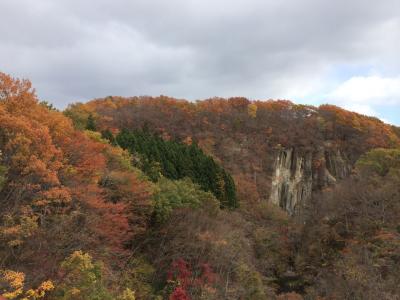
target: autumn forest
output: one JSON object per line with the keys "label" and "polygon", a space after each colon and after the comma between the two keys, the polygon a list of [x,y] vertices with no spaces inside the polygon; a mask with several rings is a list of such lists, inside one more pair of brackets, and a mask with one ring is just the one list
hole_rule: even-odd
{"label": "autumn forest", "polygon": [[400,299],[400,128],[370,117],[327,104],[318,106],[300,105],[287,100],[249,100],[245,98],[214,98],[198,101],[189,101],[167,97],[123,97],[109,96],[84,103],[72,103],[62,112],[38,97],[29,80],[17,79],[0,72],[0,299],[101,300],[165,299],[170,300],[208,299],[281,300]]}

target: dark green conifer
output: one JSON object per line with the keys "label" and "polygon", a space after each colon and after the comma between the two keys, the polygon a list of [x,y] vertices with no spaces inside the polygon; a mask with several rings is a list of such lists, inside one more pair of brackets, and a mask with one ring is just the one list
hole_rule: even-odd
{"label": "dark green conifer", "polygon": [[235,185],[231,176],[209,156],[205,155],[195,142],[190,145],[175,141],[165,141],[160,137],[151,133],[147,125],[143,130],[139,130],[133,131],[123,130],[117,135],[116,140],[119,145],[140,157],[141,162],[139,166],[143,171],[152,181],[158,181],[160,174],[168,178],[176,180],[187,177],[200,186],[202,190],[212,192],[220,202],[221,207],[228,208],[234,208],[238,207]]}
{"label": "dark green conifer", "polygon": [[96,123],[94,118],[92,114],[89,114],[87,121],[86,128],[86,130],[95,131],[97,130]]}

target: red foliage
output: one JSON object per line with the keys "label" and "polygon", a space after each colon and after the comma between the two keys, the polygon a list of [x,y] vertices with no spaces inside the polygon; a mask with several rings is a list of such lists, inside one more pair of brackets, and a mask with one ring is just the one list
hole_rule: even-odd
{"label": "red foliage", "polygon": [[[82,111],[92,111],[98,115],[99,128],[107,128],[113,131],[124,128],[135,129],[145,126],[165,136],[182,140],[188,137],[200,145],[207,154],[214,156],[234,177],[244,179],[236,185],[241,189],[242,183],[249,181],[239,193],[245,194],[247,189],[254,191],[254,202],[267,198],[269,194],[269,181],[277,147],[289,148],[293,147],[305,152],[310,152],[318,148],[324,148],[328,151],[339,151],[353,163],[363,153],[374,147],[393,147],[400,144],[400,139],[394,132],[392,127],[374,118],[347,111],[332,105],[322,105],[318,107],[295,104],[287,100],[250,101],[245,98],[213,98],[195,103],[161,96],[156,98],[150,97],[134,97],[130,98],[110,97],[91,101],[83,105]],[[251,103],[257,107],[256,116],[249,116],[248,107]],[[256,171],[253,166],[260,166]]]}
{"label": "red foliage", "polygon": [[167,277],[168,280],[177,280],[179,283],[183,288],[187,288],[191,283],[192,272],[190,267],[186,261],[180,258],[172,262],[170,271],[168,272]]}
{"label": "red foliage", "polygon": [[[115,149],[90,137],[86,133],[75,130],[70,119],[59,112],[50,110],[39,103],[29,81],[25,80],[17,80],[0,72],[0,164],[7,168],[6,181],[0,193],[0,210],[16,217],[16,221],[23,213],[31,217],[34,213],[39,226],[49,214],[71,214],[71,218],[76,215],[85,215],[85,230],[91,233],[90,237],[83,235],[82,245],[89,244],[100,251],[108,250],[119,255],[126,253],[125,244],[132,239],[134,233],[142,232],[147,224],[151,193],[148,184],[140,180],[132,170],[121,171],[118,162],[121,149]],[[115,186],[116,192],[121,196],[118,201],[109,201],[107,188],[99,185],[99,181],[106,174],[115,173],[122,183]]]}
{"label": "red foliage", "polygon": [[[191,271],[194,269],[184,259],[180,258],[171,263],[171,267],[167,274],[167,280],[171,282],[175,282],[177,285],[171,297],[183,296],[184,295],[187,297],[186,291],[205,287],[214,285],[216,283],[217,275],[213,271],[210,265],[206,263],[201,264],[195,268],[195,271]],[[180,298],[169,298],[172,299],[182,299]],[[181,298],[184,299],[188,299],[190,298]]]}
{"label": "red foliage", "polygon": [[74,170],[72,177],[77,181],[84,182],[97,181],[102,172],[106,166],[106,159],[102,153],[106,146],[106,145],[92,141],[81,132],[75,132],[72,137],[66,138],[62,146],[69,163],[73,166]]}
{"label": "red foliage", "polygon": [[211,267],[208,263],[205,263],[201,265],[201,277],[196,279],[196,284],[202,286],[207,285],[211,285],[215,283],[216,281],[216,275],[213,271]]}
{"label": "red foliage", "polygon": [[177,286],[179,287],[176,287],[172,294],[170,295],[169,300],[190,300],[190,298],[187,294],[185,290],[181,287]]}
{"label": "red foliage", "polygon": [[101,195],[102,191],[96,184],[84,186],[84,190],[80,190],[80,199],[86,206],[86,208],[93,212],[95,216],[91,224],[92,230],[98,234],[99,238],[99,243],[107,245],[115,254],[126,254],[126,250],[124,244],[132,238],[132,233],[129,226],[128,217],[128,211],[125,203],[122,202],[118,203],[106,202]]}

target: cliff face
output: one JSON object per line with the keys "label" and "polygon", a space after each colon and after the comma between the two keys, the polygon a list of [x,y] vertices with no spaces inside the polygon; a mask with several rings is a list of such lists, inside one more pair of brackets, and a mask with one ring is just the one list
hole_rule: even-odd
{"label": "cliff face", "polygon": [[329,174],[333,176],[337,179],[342,179],[346,177],[350,174],[352,168],[352,164],[344,156],[340,151],[341,150],[337,150],[333,152],[331,151],[325,151],[324,154],[324,158],[325,162],[326,170]]}
{"label": "cliff face", "polygon": [[294,148],[280,150],[276,156],[275,165],[275,171],[272,178],[270,201],[285,210],[291,215],[293,214],[311,199],[313,189],[314,191],[330,185],[335,184],[337,180],[347,177],[350,173],[352,166],[350,162],[345,158],[339,150],[327,150],[323,148],[316,151],[301,152]]}

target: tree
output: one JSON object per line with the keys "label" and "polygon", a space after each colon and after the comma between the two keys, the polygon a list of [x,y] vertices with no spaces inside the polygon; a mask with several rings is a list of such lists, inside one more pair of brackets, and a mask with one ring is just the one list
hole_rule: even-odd
{"label": "tree", "polygon": [[87,126],[88,120],[89,115],[93,113],[91,111],[87,109],[86,105],[85,105],[81,103],[73,103],[75,104],[70,104],[67,109],[62,113],[71,120],[72,120],[74,127],[79,130],[85,130]]}
{"label": "tree", "polygon": [[96,131],[97,129],[96,123],[94,118],[92,114],[89,114],[87,121],[86,128],[88,130],[92,131]]}
{"label": "tree", "polygon": [[257,105],[254,103],[252,103],[247,106],[248,110],[248,115],[252,118],[256,118],[257,112]]}
{"label": "tree", "polygon": [[25,279],[25,274],[21,272],[18,272],[10,270],[4,270],[0,272],[0,288],[4,289],[1,295],[7,299],[11,299],[34,300],[43,299],[46,295],[46,294],[54,289],[53,281],[48,280],[43,282],[35,289],[32,288],[24,291]]}
{"label": "tree", "polygon": [[41,101],[39,104],[43,106],[47,109],[53,111],[58,111],[54,106],[53,104],[47,101]]}
{"label": "tree", "polygon": [[160,178],[160,173],[166,177],[172,179],[180,179],[187,177],[200,186],[205,191],[209,191],[213,193],[221,203],[221,207],[226,208],[238,208],[238,201],[236,195],[236,190],[234,181],[231,176],[219,165],[214,160],[211,156],[205,155],[195,142],[190,143],[189,145],[175,141],[165,141],[162,138],[147,131],[131,131],[124,129],[118,134],[116,139],[119,145],[140,158],[140,163],[136,164],[155,182]]}
{"label": "tree", "polygon": [[154,196],[155,205],[154,208],[155,217],[160,222],[166,221],[170,216],[174,209],[189,207],[193,208],[208,207],[211,209],[215,209],[218,205],[217,201],[211,193],[200,190],[199,186],[191,182],[189,179],[185,179],[173,181],[162,177],[157,184],[157,190]]}
{"label": "tree", "polygon": [[100,300],[113,299],[105,287],[103,272],[103,265],[99,262],[93,262],[90,255],[81,251],[74,251],[69,257],[65,259],[61,266],[62,271],[63,273],[61,281],[55,292],[55,299],[64,300],[70,299],[83,300],[89,299]]}
{"label": "tree", "polygon": [[400,169],[400,149],[389,149],[377,148],[379,149],[374,149],[363,155],[357,162],[356,166],[360,169],[365,172],[374,173],[380,176],[384,176],[391,172],[398,172]]}
{"label": "tree", "polygon": [[104,130],[101,133],[102,138],[107,140],[109,141],[111,145],[117,145],[115,138],[111,131],[108,129]]}
{"label": "tree", "polygon": [[[113,171],[108,173],[100,180],[99,184],[104,188],[103,193],[105,196],[107,202],[106,207],[112,208],[114,203],[114,212],[116,212],[116,207],[121,207],[122,211],[119,211],[120,217],[115,220],[120,222],[127,218],[129,226],[129,232],[126,232],[127,230],[121,232],[124,241],[128,242],[133,236],[144,233],[148,227],[153,212],[152,191],[152,186],[132,172]],[[114,237],[110,236],[110,240],[121,234],[117,232]],[[116,227],[115,223],[111,226]]]}

